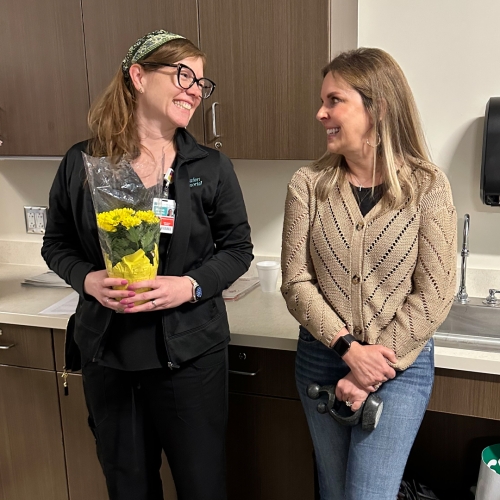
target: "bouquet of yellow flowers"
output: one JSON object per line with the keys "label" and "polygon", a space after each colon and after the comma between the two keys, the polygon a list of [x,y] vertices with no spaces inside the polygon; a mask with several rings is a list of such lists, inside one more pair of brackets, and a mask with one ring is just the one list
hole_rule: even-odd
{"label": "bouquet of yellow flowers", "polygon": [[[159,260],[158,249],[160,233],[160,219],[152,212],[154,199],[161,197],[163,168],[154,164],[137,166],[123,160],[116,164],[105,158],[95,158],[83,153],[88,182],[91,192],[97,219],[98,234],[107,272],[110,277],[126,279],[130,283],[156,278]],[[136,171],[147,167],[150,172],[146,177],[153,178],[153,184],[146,188]],[[114,287],[118,289],[125,289],[128,285]]]}

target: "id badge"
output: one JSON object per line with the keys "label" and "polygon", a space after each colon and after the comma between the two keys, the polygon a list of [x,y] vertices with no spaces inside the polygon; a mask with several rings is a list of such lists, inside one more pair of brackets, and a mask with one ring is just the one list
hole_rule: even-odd
{"label": "id badge", "polygon": [[161,233],[172,234],[174,230],[175,220],[175,212],[176,204],[175,200],[162,198],[155,198],[153,202],[153,211],[156,216],[160,218],[160,229]]}

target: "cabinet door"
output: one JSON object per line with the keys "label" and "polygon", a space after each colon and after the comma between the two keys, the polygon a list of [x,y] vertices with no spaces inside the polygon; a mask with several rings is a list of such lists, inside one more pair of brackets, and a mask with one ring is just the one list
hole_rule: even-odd
{"label": "cabinet door", "polygon": [[88,96],[80,3],[76,1],[60,0],[0,0],[0,140],[4,141],[0,149],[0,155],[31,155],[42,156],[63,155],[71,145],[86,138],[88,134],[86,122],[89,101]]}
{"label": "cabinet door", "polygon": [[[205,107],[205,123],[210,125],[207,129],[206,143],[212,146],[217,142],[221,143],[220,150],[233,158],[272,159],[315,159],[326,151],[326,138],[324,130],[315,118],[320,102],[321,70],[328,62],[328,0],[309,2],[300,0],[200,0],[200,43],[208,58],[206,74],[217,83],[217,88]],[[214,137],[210,104],[219,103],[216,107],[216,126],[219,137]]]}
{"label": "cabinet door", "polygon": [[[130,46],[140,37],[153,30],[163,29],[183,35],[194,43],[198,44],[197,0],[148,0],[144,2],[133,0],[82,0],[90,98],[93,102],[110,82],[117,71]],[[203,114],[200,107],[194,115],[188,128],[202,144],[204,140],[203,127]]]}
{"label": "cabinet door", "polygon": [[314,500],[314,490],[313,448],[304,414],[300,401],[276,398],[229,393],[229,418],[227,444],[228,468],[228,490],[229,500],[274,500],[278,499],[301,500]]}
{"label": "cabinet door", "polygon": [[56,376],[54,372],[0,365],[0,498],[6,500],[68,500],[63,444],[59,412]]}
{"label": "cabinet door", "polygon": [[[59,373],[59,389],[63,430],[66,454],[66,462],[70,500],[108,500],[105,480],[97,458],[95,441],[87,422],[88,414],[85,402],[81,375],[73,374],[68,376],[69,394],[65,396],[61,378]],[[165,498],[169,500],[175,500],[177,496],[165,457],[161,472]]]}

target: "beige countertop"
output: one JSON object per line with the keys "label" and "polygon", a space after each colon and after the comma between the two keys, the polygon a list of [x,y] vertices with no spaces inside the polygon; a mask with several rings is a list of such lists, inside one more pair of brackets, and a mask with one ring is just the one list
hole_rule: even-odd
{"label": "beige countertop", "polygon": [[[231,333],[231,344],[236,345],[286,350],[295,350],[298,336],[298,324],[288,312],[280,292],[264,293],[258,287],[238,301],[226,302]],[[38,314],[43,310],[67,296],[72,290],[68,288],[61,289],[21,286],[21,280],[47,271],[46,267],[4,264],[0,264],[0,323],[42,327],[60,329],[65,329],[68,317],[64,316],[50,316]],[[442,368],[500,375],[500,353],[482,351],[436,347],[435,352],[435,366]]]}

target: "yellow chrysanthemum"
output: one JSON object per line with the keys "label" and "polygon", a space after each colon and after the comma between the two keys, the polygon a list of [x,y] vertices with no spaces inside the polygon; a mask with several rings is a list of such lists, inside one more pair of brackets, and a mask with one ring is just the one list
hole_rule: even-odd
{"label": "yellow chrysanthemum", "polygon": [[155,215],[153,211],[149,210],[150,211],[138,211],[136,212],[136,216],[138,217],[143,221],[149,224],[158,223],[159,221],[158,217]]}
{"label": "yellow chrysanthemum", "polygon": [[116,232],[116,227],[119,223],[111,214],[110,212],[104,212],[97,215],[97,223],[100,228],[106,231],[111,232]]}
{"label": "yellow chrysanthemum", "polygon": [[120,221],[121,225],[128,229],[137,226],[141,224],[141,219],[135,215],[125,215]]}
{"label": "yellow chrysanthemum", "polygon": [[140,225],[143,221],[150,224],[159,222],[159,219],[154,215],[153,211],[139,211],[135,212],[133,209],[127,208],[120,209],[117,209],[97,214],[97,222],[99,227],[104,230],[110,232],[116,232],[116,227],[120,224],[127,229]]}

